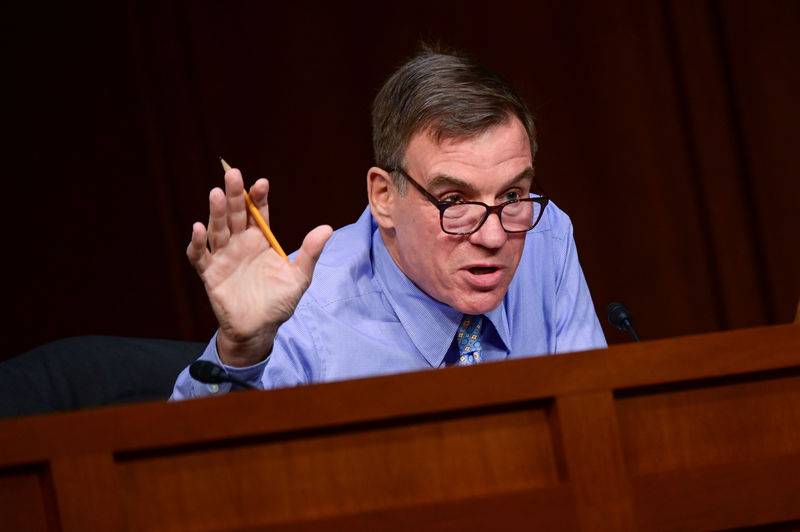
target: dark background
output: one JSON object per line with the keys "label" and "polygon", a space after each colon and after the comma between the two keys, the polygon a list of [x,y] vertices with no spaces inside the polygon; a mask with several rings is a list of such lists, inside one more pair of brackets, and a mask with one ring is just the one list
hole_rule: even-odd
{"label": "dark background", "polygon": [[554,200],[572,216],[581,261],[610,343],[629,339],[606,325],[604,308],[617,299],[632,308],[641,337],[648,339],[792,321],[800,291],[798,128],[800,117],[800,2],[788,1],[448,2],[392,2],[360,7],[331,2],[172,2],[119,2],[7,6],[3,24],[5,164],[4,210],[5,327],[3,359],[56,338],[86,333],[205,341],[216,326],[200,283],[184,256],[192,222],[207,217],[207,190],[223,182],[217,155],[243,169],[248,183],[264,175],[272,180],[272,228],[287,251],[297,248],[307,230],[322,222],[337,227],[354,221],[366,205],[365,176],[372,162],[368,107],[381,82],[426,39],[465,51],[505,76],[529,102],[540,128],[539,179]]}

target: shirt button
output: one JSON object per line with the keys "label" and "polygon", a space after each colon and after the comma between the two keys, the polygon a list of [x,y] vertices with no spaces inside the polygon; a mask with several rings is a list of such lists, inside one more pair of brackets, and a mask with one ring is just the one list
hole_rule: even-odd
{"label": "shirt button", "polygon": [[219,385],[215,383],[213,384],[208,385],[208,388],[210,392],[215,394],[219,392]]}

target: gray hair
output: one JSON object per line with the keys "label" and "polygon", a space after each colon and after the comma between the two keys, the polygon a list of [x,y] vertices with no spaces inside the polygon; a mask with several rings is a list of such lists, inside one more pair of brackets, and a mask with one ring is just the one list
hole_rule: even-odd
{"label": "gray hair", "polygon": [[[524,102],[510,86],[494,72],[463,56],[435,51],[429,47],[424,47],[421,53],[400,67],[384,84],[373,101],[372,114],[373,148],[377,166],[386,170],[392,170],[403,165],[407,147],[412,135],[429,128],[434,141],[438,143],[445,139],[471,138],[495,126],[504,124],[514,117],[518,118],[528,134],[532,157],[537,152],[536,132],[532,116]],[[395,174],[393,178],[398,189],[403,193],[406,181]]]}

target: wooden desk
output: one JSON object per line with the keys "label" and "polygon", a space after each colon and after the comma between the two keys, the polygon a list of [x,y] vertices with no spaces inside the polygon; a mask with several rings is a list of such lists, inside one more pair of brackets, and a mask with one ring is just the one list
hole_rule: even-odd
{"label": "wooden desk", "polygon": [[175,404],[149,403],[0,421],[0,522],[5,530],[366,530],[641,530],[717,530],[777,523],[800,526],[800,325],[784,325],[617,346],[610,349],[263,392],[244,392]]}

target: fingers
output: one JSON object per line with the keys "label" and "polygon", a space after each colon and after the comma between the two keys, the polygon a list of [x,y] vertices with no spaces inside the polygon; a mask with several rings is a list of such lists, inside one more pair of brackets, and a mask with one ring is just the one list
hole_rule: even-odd
{"label": "fingers", "polygon": [[186,250],[187,256],[190,262],[199,274],[203,273],[207,267],[210,255],[207,245],[207,233],[205,228],[202,223],[196,222],[193,226],[191,240]]}
{"label": "fingers", "polygon": [[210,211],[207,236],[212,252],[228,244],[230,236],[230,231],[227,219],[227,202],[224,192],[219,188],[213,188],[209,195],[209,211]]}
{"label": "fingers", "polygon": [[231,234],[236,234],[246,229],[248,216],[245,203],[242,176],[238,169],[232,169],[225,173],[225,193],[219,188],[214,188],[209,195],[209,210],[210,214],[208,228],[208,240],[212,253],[228,244]]}
{"label": "fingers", "polygon": [[293,264],[297,266],[306,276],[310,283],[315,265],[326,243],[330,237],[333,231],[331,227],[327,225],[323,225],[316,228],[307,234],[296,256]]}
{"label": "fingers", "polygon": [[232,169],[225,173],[225,193],[228,213],[227,215],[228,227],[233,234],[243,231],[247,226],[247,213],[244,195],[243,181],[242,176],[238,169]]}
{"label": "fingers", "polygon": [[269,224],[268,194],[269,192],[269,183],[267,179],[259,178],[253,185],[250,190],[250,198],[259,210],[266,223]]}

